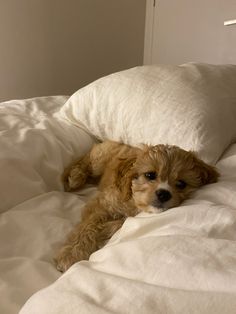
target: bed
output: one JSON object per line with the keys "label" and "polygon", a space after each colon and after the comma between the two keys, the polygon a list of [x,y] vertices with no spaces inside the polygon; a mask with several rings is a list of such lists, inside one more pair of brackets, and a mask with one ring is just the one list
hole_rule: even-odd
{"label": "bed", "polygon": [[[234,314],[236,310],[236,74],[236,65],[220,66],[190,63],[179,66],[143,66],[116,73],[100,79],[78,91],[70,97],[60,96],[8,101],[0,104],[0,165],[1,171],[0,182],[1,208],[0,219],[0,313],[12,314],[109,313],[178,313]],[[61,177],[63,170],[73,159],[86,153],[94,143],[108,138],[129,143],[134,145],[141,142],[152,144],[164,142],[195,150],[206,162],[215,164],[221,175],[218,182],[206,186],[199,190],[180,206],[159,214],[142,213],[126,220],[123,226],[112,238],[105,247],[92,254],[89,261],[80,261],[63,274],[56,270],[53,260],[55,253],[74,224],[79,220],[82,207],[96,192],[96,186],[88,185],[75,193],[64,193]]]}

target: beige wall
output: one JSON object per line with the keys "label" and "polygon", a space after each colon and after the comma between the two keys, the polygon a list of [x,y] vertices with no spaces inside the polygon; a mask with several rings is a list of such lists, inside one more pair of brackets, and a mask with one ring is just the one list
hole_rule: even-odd
{"label": "beige wall", "polygon": [[127,68],[142,64],[143,54],[145,13],[145,0],[6,0],[0,0],[0,100],[23,98],[46,95],[69,94],[90,82],[104,75]]}

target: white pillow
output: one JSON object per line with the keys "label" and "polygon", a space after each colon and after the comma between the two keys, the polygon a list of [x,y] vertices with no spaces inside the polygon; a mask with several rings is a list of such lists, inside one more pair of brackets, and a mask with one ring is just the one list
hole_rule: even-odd
{"label": "white pillow", "polygon": [[83,128],[101,140],[109,139],[119,141],[133,145],[144,143],[155,145],[160,143],[177,145],[187,150],[194,150],[207,162],[215,163],[228,145],[236,139],[236,65],[214,65],[190,63],[178,66],[160,65],[144,66],[138,67],[116,73],[102,78],[79,90],[71,96],[61,110],[61,115],[76,125]]}

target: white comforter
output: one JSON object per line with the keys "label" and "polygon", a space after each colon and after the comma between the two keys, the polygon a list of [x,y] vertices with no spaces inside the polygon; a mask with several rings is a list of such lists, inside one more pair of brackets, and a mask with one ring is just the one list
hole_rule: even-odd
{"label": "white comforter", "polygon": [[143,214],[127,220],[121,230],[116,233],[107,246],[91,256],[90,261],[77,263],[62,276],[55,268],[52,262],[53,254],[75,222],[79,220],[80,210],[84,203],[95,191],[94,187],[87,187],[77,194],[65,193],[60,182],[60,173],[73,157],[85,153],[91,146],[94,141],[88,134],[60,119],[57,110],[65,101],[67,97],[49,97],[23,101],[12,101],[0,105],[0,171],[1,218],[0,223],[0,314],[17,313],[31,295],[44,287],[49,286],[31,297],[21,310],[19,314],[130,313],[182,313],[230,314],[236,311],[236,145],[231,146],[217,165],[223,176],[218,183],[204,187],[182,206],[160,214]]}

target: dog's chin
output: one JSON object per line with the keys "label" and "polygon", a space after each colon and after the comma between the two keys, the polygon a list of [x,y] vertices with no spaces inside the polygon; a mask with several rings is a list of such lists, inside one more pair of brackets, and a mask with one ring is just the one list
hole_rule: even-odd
{"label": "dog's chin", "polygon": [[154,204],[146,206],[144,211],[148,213],[161,213],[169,209],[171,207],[164,207],[163,204]]}

